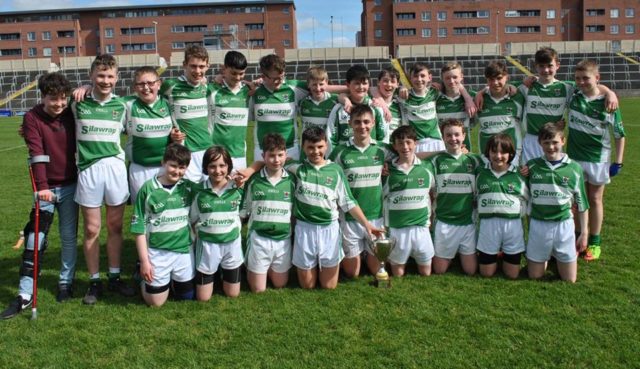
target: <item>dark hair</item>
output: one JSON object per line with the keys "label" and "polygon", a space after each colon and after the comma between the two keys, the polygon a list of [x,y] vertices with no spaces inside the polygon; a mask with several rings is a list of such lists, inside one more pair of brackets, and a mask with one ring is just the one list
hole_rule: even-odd
{"label": "dark hair", "polygon": [[163,162],[165,163],[169,161],[176,161],[179,165],[183,165],[188,166],[190,162],[191,158],[191,153],[189,149],[182,145],[177,143],[170,143],[166,148],[163,157]]}
{"label": "dark hair", "polygon": [[48,73],[41,76],[38,80],[38,88],[41,93],[42,97],[47,95],[56,96],[63,95],[68,96],[71,90],[71,84],[63,74],[59,72],[53,73]]}
{"label": "dark hair", "polygon": [[269,133],[264,136],[262,143],[263,152],[278,150],[282,151],[286,151],[286,143],[284,139],[280,134],[276,133]]}
{"label": "dark hair", "polygon": [[226,53],[224,59],[224,66],[240,70],[245,70],[247,67],[247,60],[245,56],[241,53],[233,50]]}
{"label": "dark hair", "polygon": [[490,137],[490,138],[487,142],[484,152],[484,156],[488,159],[491,151],[499,151],[508,153],[509,155],[508,163],[511,163],[515,156],[516,152],[514,143],[510,136],[504,133],[499,133]]}
{"label": "dark hair", "polygon": [[385,77],[394,78],[399,81],[400,80],[400,76],[397,70],[391,66],[388,66],[383,69],[380,72],[377,77],[379,83],[380,80]]}
{"label": "dark hair", "polygon": [[416,132],[414,128],[408,125],[404,125],[406,126],[401,126],[394,130],[391,135],[390,139],[390,143],[393,145],[394,144],[396,140],[410,139],[414,141],[417,141],[417,136]]}
{"label": "dark hair", "polygon": [[464,129],[464,124],[461,120],[453,118],[448,118],[450,119],[446,119],[441,123],[440,128],[442,133],[444,134],[445,129],[449,127],[459,127],[466,133]]}
{"label": "dark hair", "polygon": [[555,49],[548,47],[542,47],[536,52],[534,56],[534,60],[535,64],[549,64],[554,61],[558,61],[559,57]]}
{"label": "dark hair", "polygon": [[284,59],[275,54],[269,54],[271,55],[266,55],[261,58],[259,62],[261,73],[265,74],[270,71],[274,70],[279,73],[283,73],[285,70],[286,64]]}
{"label": "dark hair", "polygon": [[217,160],[222,157],[224,162],[228,165],[228,174],[232,171],[233,167],[233,163],[230,155],[227,150],[226,150],[221,146],[213,146],[207,149],[203,155],[202,166],[202,173],[206,175],[207,173],[207,168],[210,163]]}
{"label": "dark hair", "polygon": [[575,72],[588,72],[596,74],[600,73],[599,72],[599,67],[597,63],[593,60],[587,59],[585,59],[579,62],[578,62],[575,68]]}
{"label": "dark hair", "polygon": [[149,66],[143,66],[138,68],[134,71],[134,83],[137,78],[138,78],[144,74],[152,74],[156,76],[156,77],[160,77],[155,67]]}
{"label": "dark hair", "polygon": [[349,121],[350,121],[356,117],[359,117],[365,114],[370,114],[374,119],[375,117],[374,112],[372,108],[368,105],[364,104],[354,104],[352,107]]}
{"label": "dark hair", "polygon": [[539,143],[544,140],[552,139],[559,134],[564,139],[564,127],[565,125],[563,120],[558,122],[549,122],[543,125],[538,134],[538,141]]}
{"label": "dark hair", "polygon": [[427,73],[431,74],[431,72],[429,68],[425,63],[417,62],[413,64],[410,70],[410,76],[412,76],[426,69]]}
{"label": "dark hair", "polygon": [[117,66],[117,61],[113,55],[107,54],[103,54],[97,56],[92,63],[90,69],[90,74],[97,70],[113,69],[117,69],[118,65]]}
{"label": "dark hair", "polygon": [[195,58],[200,59],[208,63],[209,63],[209,56],[208,52],[202,45],[196,44],[190,44],[185,48],[184,55],[184,59],[183,64],[187,64],[191,58]]}
{"label": "dark hair", "polygon": [[346,82],[348,83],[352,81],[370,81],[370,75],[368,69],[363,65],[352,65],[346,72]]}
{"label": "dark hair", "polygon": [[302,145],[306,142],[314,143],[322,141],[327,141],[327,136],[325,130],[319,127],[313,126],[308,128],[303,132],[302,137]]}
{"label": "dark hair", "polygon": [[498,60],[494,60],[488,64],[485,68],[484,73],[485,78],[497,78],[503,76],[508,76],[508,70],[504,62]]}

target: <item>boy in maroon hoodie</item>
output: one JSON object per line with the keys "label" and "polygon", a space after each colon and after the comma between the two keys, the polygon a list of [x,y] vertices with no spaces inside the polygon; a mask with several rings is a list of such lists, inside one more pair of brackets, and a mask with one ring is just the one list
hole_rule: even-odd
{"label": "boy in maroon hoodie", "polygon": [[[74,117],[67,105],[71,86],[62,73],[52,73],[41,76],[38,82],[38,88],[42,94],[41,102],[24,115],[22,128],[29,155],[33,163],[33,172],[36,184],[38,201],[40,201],[39,251],[40,257],[46,248],[46,236],[53,221],[54,209],[59,213],[59,230],[61,242],[61,258],[62,262],[58,289],[57,300],[61,302],[72,297],[72,284],[74,276],[77,253],[77,229],[78,207],[74,200],[77,177],[77,170],[75,162],[76,143]],[[19,294],[0,315],[0,319],[12,318],[31,305],[33,284],[35,209],[32,209],[30,220],[25,227],[26,246],[23,253],[20,271],[20,281]]]}

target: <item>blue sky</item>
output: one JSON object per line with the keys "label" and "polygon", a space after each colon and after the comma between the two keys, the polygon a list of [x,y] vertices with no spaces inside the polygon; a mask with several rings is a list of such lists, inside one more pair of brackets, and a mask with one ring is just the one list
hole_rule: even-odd
{"label": "blue sky", "polygon": [[[333,16],[333,47],[346,47],[355,46],[355,34],[360,28],[360,15],[362,11],[362,0],[295,0],[298,31],[298,48],[323,47],[330,47],[332,43],[331,32],[331,16]],[[96,0],[0,0],[0,12],[26,10],[72,8],[83,8],[96,5]],[[106,0],[98,2],[100,6],[111,6],[178,3],[209,2],[208,1],[190,0],[186,1],[178,0]]]}

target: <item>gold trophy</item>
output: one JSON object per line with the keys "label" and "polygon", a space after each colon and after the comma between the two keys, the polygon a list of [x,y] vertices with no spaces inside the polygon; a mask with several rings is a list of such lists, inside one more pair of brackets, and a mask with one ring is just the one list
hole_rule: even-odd
{"label": "gold trophy", "polygon": [[385,263],[396,245],[397,240],[394,237],[388,238],[381,237],[370,242],[369,246],[370,250],[380,263],[380,267],[375,276],[375,281],[372,283],[378,288],[382,287],[391,288],[391,279],[388,273],[385,269]]}

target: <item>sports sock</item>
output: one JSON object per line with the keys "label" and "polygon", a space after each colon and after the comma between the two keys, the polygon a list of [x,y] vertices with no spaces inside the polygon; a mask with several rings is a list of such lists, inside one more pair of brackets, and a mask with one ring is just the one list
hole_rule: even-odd
{"label": "sports sock", "polygon": [[90,277],[90,281],[100,281],[100,274],[99,272],[97,273],[91,274]]}
{"label": "sports sock", "polygon": [[590,234],[588,238],[588,245],[593,245],[600,246],[601,244],[601,238],[599,234],[598,235],[594,235]]}

